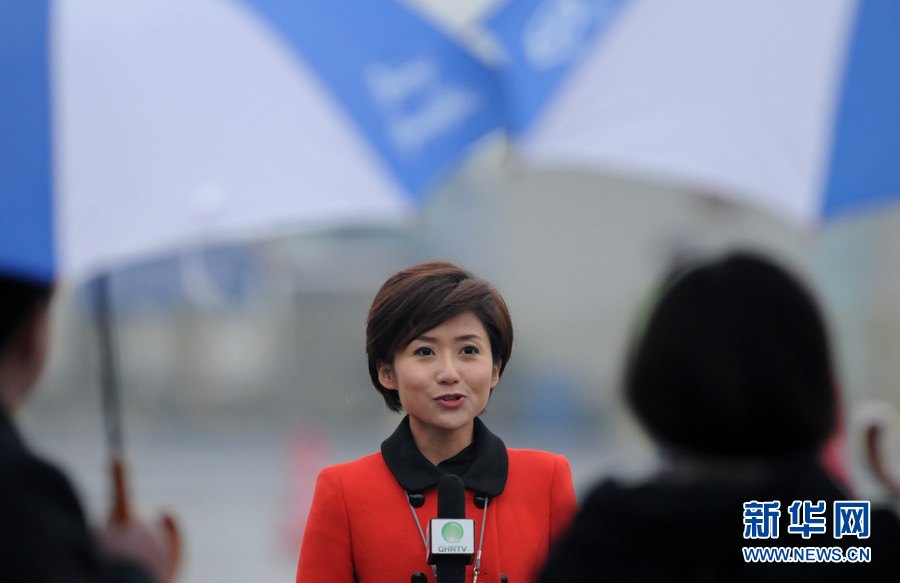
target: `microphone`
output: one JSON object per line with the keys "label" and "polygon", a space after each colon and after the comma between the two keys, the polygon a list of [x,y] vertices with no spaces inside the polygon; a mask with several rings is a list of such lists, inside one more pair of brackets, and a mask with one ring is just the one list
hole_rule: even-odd
{"label": "microphone", "polygon": [[474,542],[474,520],[465,518],[465,489],[463,481],[459,476],[449,474],[442,477],[438,485],[438,517],[429,521],[428,534],[428,564],[434,565],[438,583],[462,583],[465,579],[465,567],[473,561],[475,549]]}

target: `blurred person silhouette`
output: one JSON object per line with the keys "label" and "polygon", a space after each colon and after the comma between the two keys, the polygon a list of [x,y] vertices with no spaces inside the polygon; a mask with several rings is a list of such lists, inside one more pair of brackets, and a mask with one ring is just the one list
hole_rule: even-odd
{"label": "blurred person silhouette", "polygon": [[445,475],[458,475],[463,481],[459,494],[466,517],[474,519],[475,563],[459,570],[460,581],[527,583],[534,582],[548,551],[577,508],[569,463],[564,457],[540,451],[510,449],[479,419],[510,358],[514,331],[505,301],[490,283],[448,262],[429,262],[398,272],[386,281],[374,299],[368,315],[366,350],[371,381],[391,411],[407,413],[395,431],[381,445],[381,452],[347,463],[326,467],[319,475],[301,547],[297,582],[369,583],[379,581],[424,583],[438,576],[426,562],[425,525],[441,511]]}
{"label": "blurred person silhouette", "polygon": [[96,538],[88,527],[83,510],[69,481],[62,472],[30,451],[13,423],[13,414],[34,388],[45,363],[49,341],[49,318],[52,286],[0,275],[0,581],[15,583],[161,583],[170,573],[172,555],[162,530],[157,531],[135,517],[125,524],[111,521]]}
{"label": "blurred person silhouette", "polygon": [[[661,451],[660,470],[650,478],[637,483],[607,478],[592,490],[542,571],[541,583],[581,581],[896,581],[900,570],[900,524],[891,510],[871,508],[868,522],[846,523],[838,538],[835,502],[854,500],[820,465],[819,451],[834,430],[837,412],[833,365],[824,320],[811,294],[792,274],[761,255],[740,250],[709,261],[688,262],[668,272],[636,330],[624,373],[624,393],[629,406]],[[833,559],[845,557],[852,547],[870,547],[870,563],[746,562],[743,547],[792,547],[806,559],[824,554]],[[851,534],[854,525],[869,527],[868,538]]]}

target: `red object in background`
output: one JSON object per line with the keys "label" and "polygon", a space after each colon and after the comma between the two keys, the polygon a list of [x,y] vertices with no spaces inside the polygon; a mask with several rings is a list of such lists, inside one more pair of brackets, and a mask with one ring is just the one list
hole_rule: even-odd
{"label": "red object in background", "polygon": [[826,444],[820,455],[820,460],[823,466],[830,476],[840,483],[843,487],[849,490],[851,489],[850,481],[846,466],[846,434],[842,423],[835,434]]}
{"label": "red object in background", "polygon": [[315,428],[301,427],[291,433],[288,448],[288,461],[289,465],[286,512],[282,514],[287,522],[282,525],[282,535],[286,549],[295,556],[299,556],[300,547],[313,497],[317,477],[321,469],[325,467],[328,456],[328,448],[327,441],[321,431]]}
{"label": "red object in background", "polygon": [[836,423],[835,430],[831,438],[827,441],[820,454],[820,461],[827,472],[847,490],[851,490],[852,486],[847,468],[847,459],[846,455],[847,445],[847,439],[844,406],[839,385],[833,381],[833,388],[835,395]]}

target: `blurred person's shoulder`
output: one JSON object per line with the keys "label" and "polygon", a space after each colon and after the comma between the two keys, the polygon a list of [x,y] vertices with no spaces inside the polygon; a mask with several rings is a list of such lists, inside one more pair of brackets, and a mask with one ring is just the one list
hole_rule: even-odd
{"label": "blurred person's shoulder", "polygon": [[[5,513],[13,510],[26,515],[38,514],[42,509],[30,506],[29,501],[55,501],[53,506],[62,506],[68,511],[75,511],[81,516],[81,509],[70,481],[56,465],[31,451],[9,419],[4,413],[0,412],[0,493],[0,503],[7,509]],[[52,509],[47,505],[46,510]]]}

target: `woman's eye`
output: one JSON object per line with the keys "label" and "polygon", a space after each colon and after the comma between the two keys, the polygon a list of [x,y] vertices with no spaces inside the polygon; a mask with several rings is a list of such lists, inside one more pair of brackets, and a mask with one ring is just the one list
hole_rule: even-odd
{"label": "woman's eye", "polygon": [[417,349],[416,349],[413,354],[417,356],[428,356],[434,354],[433,350],[431,348],[427,347],[421,347]]}
{"label": "woman's eye", "polygon": [[469,345],[471,346],[466,346],[462,349],[462,353],[468,355],[473,355],[478,354],[478,349],[474,346]]}

